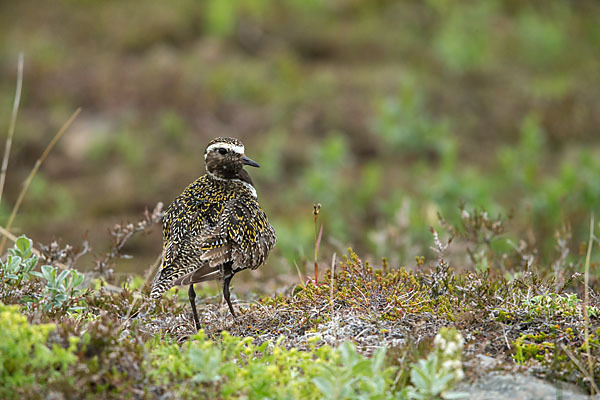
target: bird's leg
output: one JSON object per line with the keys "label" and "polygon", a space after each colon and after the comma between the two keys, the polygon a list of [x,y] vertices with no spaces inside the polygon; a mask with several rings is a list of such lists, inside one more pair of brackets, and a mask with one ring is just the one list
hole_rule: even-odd
{"label": "bird's leg", "polygon": [[223,295],[229,307],[231,313],[235,320],[236,316],[232,304],[230,300],[230,292],[229,288],[230,282],[234,274],[230,272],[230,274],[224,277],[223,286]]}
{"label": "bird's leg", "polygon": [[199,331],[201,327],[200,324],[195,302],[196,294],[192,283],[189,287],[189,289],[188,294],[192,309],[193,315],[194,320],[197,331]]}

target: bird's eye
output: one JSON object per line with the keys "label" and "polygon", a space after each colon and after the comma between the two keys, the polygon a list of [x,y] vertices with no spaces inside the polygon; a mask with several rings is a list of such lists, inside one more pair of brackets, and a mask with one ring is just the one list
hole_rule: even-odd
{"label": "bird's eye", "polygon": [[228,151],[224,148],[219,148],[218,151],[221,155],[225,155],[227,152]]}

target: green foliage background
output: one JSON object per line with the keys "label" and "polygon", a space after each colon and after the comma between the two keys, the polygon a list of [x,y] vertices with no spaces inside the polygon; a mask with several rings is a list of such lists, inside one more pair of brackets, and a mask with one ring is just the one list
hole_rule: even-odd
{"label": "green foliage background", "polygon": [[[0,217],[5,222],[24,178],[51,137],[78,105],[84,110],[35,179],[17,221],[18,229],[43,242],[56,237],[76,243],[86,231],[98,252],[109,246],[105,231],[116,222],[134,218],[160,200],[167,204],[190,182],[203,173],[202,154],[207,141],[219,135],[235,136],[245,141],[248,155],[263,166],[252,172],[261,201],[277,231],[280,243],[268,266],[259,270],[257,280],[294,272],[293,260],[302,267],[312,256],[314,229],[311,211],[313,203],[322,203],[320,221],[325,225],[322,255],[341,254],[348,245],[376,260],[386,255],[394,265],[412,263],[416,254],[429,255],[430,225],[438,226],[437,212],[456,224],[460,221],[459,203],[464,202],[468,211],[483,207],[491,214],[512,215],[510,232],[498,246],[510,247],[510,239],[527,237],[528,245],[540,249],[539,263],[555,258],[555,230],[563,230],[573,256],[586,236],[590,212],[600,211],[600,57],[600,5],[595,1],[386,1],[355,0],[270,2],[265,0],[195,1],[56,1],[49,5],[27,0],[0,4],[0,119],[8,126],[16,75],[16,58],[21,50],[25,55],[24,90]],[[121,271],[143,271],[161,250],[158,229],[148,238],[134,240],[125,251],[135,255],[134,262],[120,264]]]}

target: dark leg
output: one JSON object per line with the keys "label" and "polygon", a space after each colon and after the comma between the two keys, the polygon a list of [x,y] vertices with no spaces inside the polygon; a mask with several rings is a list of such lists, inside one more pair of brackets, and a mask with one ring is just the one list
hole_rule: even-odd
{"label": "dark leg", "polygon": [[196,296],[196,294],[192,283],[189,287],[189,289],[188,294],[192,309],[195,325],[197,330],[200,330],[201,326],[200,325],[199,318],[197,312],[195,300]]}
{"label": "dark leg", "polygon": [[223,284],[223,294],[226,301],[229,307],[231,313],[234,318],[236,318],[236,315],[233,308],[232,304],[230,300],[230,294],[229,285],[231,280],[233,276],[233,272],[229,275],[225,276]]}

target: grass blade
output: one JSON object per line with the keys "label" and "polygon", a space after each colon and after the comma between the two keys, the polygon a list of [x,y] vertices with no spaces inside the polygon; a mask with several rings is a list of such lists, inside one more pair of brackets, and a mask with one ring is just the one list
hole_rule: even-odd
{"label": "grass blade", "polygon": [[594,392],[598,392],[598,389],[594,380],[594,368],[592,362],[592,357],[590,352],[589,337],[589,325],[590,325],[588,312],[589,300],[589,273],[591,253],[594,237],[594,214],[592,213],[590,220],[590,227],[589,240],[586,254],[584,276],[584,300],[583,305],[584,327],[585,346],[589,372],[591,392],[591,395],[594,396]]}
{"label": "grass blade", "polygon": [[23,59],[24,61],[23,53],[20,53],[18,63],[17,82],[10,123],[8,135],[7,137],[0,175],[0,202],[1,202],[5,181],[9,158],[16,122],[20,101],[22,88],[23,72]]}
{"label": "grass blade", "polygon": [[[68,128],[81,111],[81,108],[78,108],[65,123],[50,142],[34,166],[24,183],[21,191],[14,206],[11,214],[5,228],[8,232],[12,227],[12,225],[31,182],[38,171],[41,165],[45,160],[52,149]],[[4,236],[0,243],[0,254],[3,253],[6,242],[6,236]]]}

